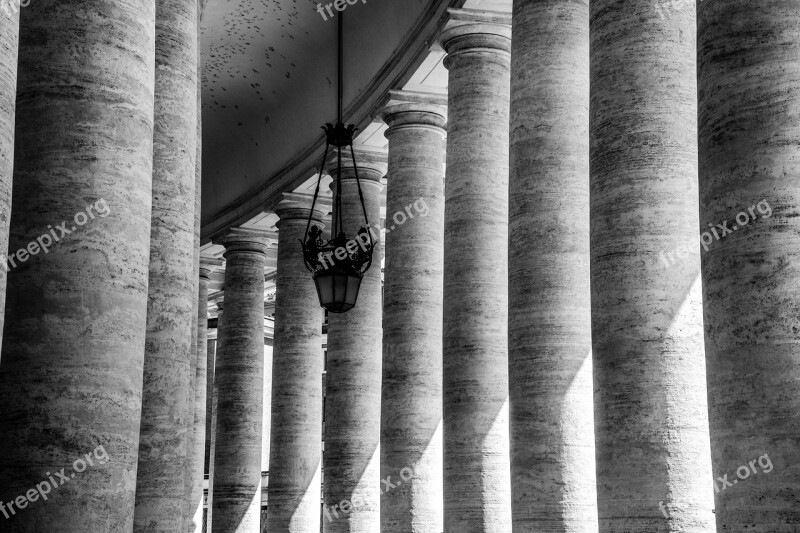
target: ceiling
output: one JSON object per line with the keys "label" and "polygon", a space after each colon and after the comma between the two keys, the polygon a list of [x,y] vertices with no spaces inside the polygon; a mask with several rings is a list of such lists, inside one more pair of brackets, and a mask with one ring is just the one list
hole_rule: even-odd
{"label": "ceiling", "polygon": [[[207,0],[201,25],[203,134],[202,247],[204,257],[220,257],[223,249],[209,242],[232,226],[242,225],[275,232],[276,216],[268,211],[281,191],[306,191],[316,183],[315,166],[324,146],[321,125],[336,119],[336,17],[324,19],[317,10],[316,0]],[[344,120],[361,128],[356,144],[372,151],[386,151],[385,127],[377,117],[390,89],[401,89],[446,94],[447,73],[442,64],[444,54],[434,40],[444,23],[448,6],[509,12],[512,0],[352,0],[344,10]],[[275,241],[268,262],[267,300],[272,287],[269,282],[275,259]],[[213,276],[212,291],[221,289],[223,275],[221,271]]]}

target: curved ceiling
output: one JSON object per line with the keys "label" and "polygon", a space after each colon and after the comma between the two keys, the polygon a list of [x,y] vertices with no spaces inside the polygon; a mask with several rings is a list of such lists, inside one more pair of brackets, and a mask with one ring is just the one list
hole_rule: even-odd
{"label": "curved ceiling", "polygon": [[[205,7],[201,29],[203,80],[203,202],[203,242],[229,227],[243,223],[264,209],[265,203],[277,193],[293,189],[308,178],[322,143],[321,124],[336,121],[336,16],[323,18],[313,0],[209,0]],[[345,121],[366,127],[389,89],[400,87],[426,58],[447,7],[460,7],[464,0],[350,0],[356,2],[344,8],[344,43],[345,57],[344,90]]]}

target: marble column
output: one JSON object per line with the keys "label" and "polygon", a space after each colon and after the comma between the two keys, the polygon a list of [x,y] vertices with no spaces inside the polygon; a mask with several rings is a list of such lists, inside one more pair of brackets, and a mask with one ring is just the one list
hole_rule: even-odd
{"label": "marble column", "polygon": [[196,375],[195,380],[194,413],[193,432],[188,462],[192,480],[191,487],[190,504],[188,512],[187,528],[189,532],[202,530],[203,486],[204,462],[206,430],[207,378],[207,361],[208,288],[211,273],[217,265],[215,261],[201,259],[198,294]]}
{"label": "marble column", "polygon": [[589,2],[537,1],[514,1],[511,70],[509,236],[509,360],[509,379],[513,529],[515,533],[549,531],[594,532],[598,530],[595,476],[591,327],[589,196]]}
{"label": "marble column", "polygon": [[800,395],[800,294],[797,283],[800,276],[800,195],[797,184],[800,173],[800,39],[800,0],[751,3],[737,0],[725,2],[698,2],[699,162],[701,231],[710,232],[712,224],[720,236],[703,256],[702,274],[712,454],[716,492],[716,519],[719,532],[746,529],[757,533],[790,532],[800,527]]}
{"label": "marble column", "polygon": [[7,271],[11,267],[5,259],[8,253],[8,238],[11,204],[14,151],[14,134],[15,126],[14,115],[16,98],[19,25],[19,13],[5,3],[7,12],[0,14],[0,255],[3,259],[0,263],[0,347],[2,343],[2,336],[4,319]]}
{"label": "marble column", "polygon": [[262,231],[240,228],[234,228],[216,242],[225,246],[225,318],[219,329],[219,336],[224,340],[218,350],[215,368],[215,387],[217,391],[216,434],[214,456],[213,519],[212,532],[217,533],[255,533],[260,532],[262,419],[264,345],[263,341],[264,313],[264,274],[267,250],[269,242]]}
{"label": "marble column", "polygon": [[[281,218],[278,224],[278,246],[273,363],[272,405],[272,419],[267,531],[282,531],[292,533],[320,533],[320,514],[319,503],[321,478],[322,406],[321,374],[323,370],[322,347],[322,332],[323,310],[320,306],[313,280],[304,265],[301,246],[299,241],[303,239],[311,207],[311,197],[288,192],[272,210]],[[313,212],[313,223],[321,228],[324,213],[318,209]]]}
{"label": "marble column", "polygon": [[[133,527],[148,289],[152,165],[155,5],[111,0],[66,0],[50,4],[30,3],[20,27],[14,167],[13,207],[9,242],[16,264],[9,273],[0,385],[0,429],[2,436],[0,500],[9,516],[1,518],[3,531],[107,532],[113,528],[129,532]],[[4,20],[0,41],[5,56],[10,37]],[[50,492],[46,501],[38,494],[37,487]],[[8,74],[3,70],[3,100]],[[3,126],[2,142],[8,138]]]}
{"label": "marble column", "polygon": [[[324,469],[324,498],[323,525],[325,533],[372,533],[380,529],[380,498],[381,490],[379,456],[381,402],[381,350],[382,342],[381,311],[380,233],[377,227],[380,217],[381,178],[385,175],[386,163],[366,153],[356,152],[356,161],[369,222],[373,229],[376,244],[372,267],[364,274],[355,308],[343,314],[329,313],[327,374]],[[350,156],[343,159],[342,189],[343,231],[353,239],[359,228],[365,225]]]}
{"label": "marble column", "polygon": [[383,323],[383,368],[381,442],[381,478],[398,487],[381,494],[381,531],[385,533],[426,533],[443,531],[442,378],[442,327],[444,212],[444,185],[446,96],[421,95],[398,92],[392,94],[389,104],[384,108],[383,119],[389,127],[385,134],[389,142],[384,285]]}
{"label": "marble column", "polygon": [[[590,154],[591,270],[595,421],[599,531],[714,531],[714,525],[707,406],[698,236],[696,44],[695,12],[693,4],[660,17],[652,0],[594,0],[591,5],[590,38],[591,89]],[[667,267],[662,253],[688,248],[682,260]]]}
{"label": "marble column", "polygon": [[451,17],[440,40],[446,52],[445,67],[449,70],[447,144],[445,194],[443,361],[444,384],[444,532],[449,533],[480,532],[507,532],[511,530],[510,462],[509,455],[507,319],[508,315],[507,241],[508,237],[508,175],[510,67],[511,28],[509,15],[463,10],[450,10]]}
{"label": "marble column", "polygon": [[155,119],[153,142],[152,210],[148,299],[139,455],[137,475],[134,532],[174,532],[182,530],[186,503],[184,476],[187,466],[190,419],[189,399],[194,397],[191,385],[195,357],[191,350],[195,315],[192,310],[197,297],[194,270],[194,236],[196,121],[197,0],[157,0],[156,5]]}

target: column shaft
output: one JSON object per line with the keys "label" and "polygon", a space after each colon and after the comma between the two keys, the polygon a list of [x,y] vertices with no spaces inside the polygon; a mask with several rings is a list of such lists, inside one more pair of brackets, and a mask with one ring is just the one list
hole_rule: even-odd
{"label": "column shaft", "polygon": [[205,440],[206,433],[207,373],[207,311],[208,289],[210,270],[202,267],[199,279],[197,327],[196,356],[195,396],[193,434],[191,442],[189,467],[192,473],[191,496],[187,524],[188,533],[202,530],[203,484]]}
{"label": "column shaft", "polygon": [[[320,533],[320,512],[319,505],[322,453],[322,395],[321,380],[323,365],[321,328],[323,317],[313,280],[304,266],[300,242],[303,238],[309,214],[311,202],[298,195],[287,195],[274,209],[280,218],[278,225],[279,231],[276,283],[275,331],[274,336],[270,467],[267,531],[282,531],[292,533]],[[322,212],[315,212],[315,224],[321,227]]]}
{"label": "column shaft", "polygon": [[[194,270],[197,274],[198,297],[196,319],[192,324],[197,336],[193,346],[193,352],[196,356],[195,362],[193,420],[190,444],[190,473],[186,490],[187,498],[186,528],[189,533],[202,530],[202,494],[206,424],[206,396],[207,364],[206,357],[208,277],[200,269],[200,252],[202,188],[202,80],[200,32],[198,28],[196,92],[196,138],[195,183],[194,236]],[[199,29],[200,24],[201,10],[201,1],[197,1]],[[207,284],[203,293],[202,283]],[[202,409],[202,415],[197,409]]]}
{"label": "column shaft", "polygon": [[[660,17],[651,0],[594,0],[591,4],[591,272],[598,507],[600,531],[714,531],[700,285],[698,243],[695,17],[693,7],[671,11],[667,17]],[[668,267],[662,259],[663,252],[688,249],[684,259]]]}
{"label": "column shaft", "polygon": [[[329,314],[324,469],[324,505],[323,520],[325,533],[372,533],[380,529],[380,468],[379,463],[381,376],[381,299],[380,238],[377,234],[372,268],[364,274],[355,308],[343,314]],[[352,168],[343,170],[342,189],[343,230],[350,237],[355,237],[357,230],[365,224]],[[371,168],[356,154],[360,180],[370,224],[374,227],[379,222],[382,169]]]}
{"label": "column shaft", "polygon": [[514,1],[511,73],[509,252],[509,374],[513,526],[515,533],[552,531],[567,532],[597,532],[591,344],[591,303],[589,253],[589,2],[537,1]]}
{"label": "column shaft", "polygon": [[[131,531],[133,524],[147,309],[152,167],[155,4],[109,0],[66,0],[48,5],[30,3],[20,28],[14,181],[10,242],[17,263],[9,274],[0,387],[0,431],[2,439],[0,498],[9,517],[2,518],[4,531],[47,531],[86,532]],[[51,490],[47,500],[27,495],[36,486]],[[8,43],[4,21],[1,40]]]}
{"label": "column shaft", "polygon": [[445,161],[444,130],[446,107],[429,104],[397,102],[384,110],[384,120],[390,126],[386,133],[389,143],[389,176],[387,200],[383,327],[383,368],[381,442],[381,478],[396,486],[381,495],[381,531],[385,533],[426,533],[443,531],[442,382],[442,315],[444,216],[444,165]]}
{"label": "column shaft", "polygon": [[263,339],[264,315],[264,273],[268,241],[253,230],[235,229],[219,242],[226,246],[225,291],[225,319],[219,327],[219,336],[225,340],[219,348],[215,371],[215,386],[218,394],[216,438],[214,454],[213,517],[212,532],[217,533],[256,533],[260,531],[262,422],[264,344]]}
{"label": "column shaft", "polygon": [[508,181],[510,50],[510,19],[506,16],[483,16],[465,11],[452,11],[453,18],[441,39],[448,56],[444,64],[449,69],[447,161],[445,191],[443,365],[444,381],[444,517],[446,533],[486,532],[507,532],[511,530],[510,464],[509,459],[507,322],[508,310],[507,244],[508,234]]}
{"label": "column shaft", "polygon": [[0,14],[0,348],[2,341],[5,307],[7,271],[11,266],[7,263],[9,222],[10,222],[14,152],[15,108],[17,89],[17,72],[19,25],[19,12],[10,10],[10,6],[4,4],[7,12]]}
{"label": "column shaft", "polygon": [[[800,195],[797,184],[800,171],[800,44],[800,1],[767,1],[755,5],[739,0],[723,2],[698,2],[699,154],[702,231],[709,232],[706,241],[712,242],[710,225],[721,235],[703,255],[702,275],[710,412],[711,444],[716,492],[716,519],[719,532],[746,529],[758,533],[779,533],[797,530],[800,519],[800,388],[800,294],[797,286],[800,275]],[[720,229],[727,220],[727,234]]]}
{"label": "column shaft", "polygon": [[155,115],[153,165],[153,188],[147,321],[139,456],[134,531],[173,532],[182,530],[186,504],[185,486],[190,420],[189,398],[194,399],[191,385],[195,356],[191,352],[194,316],[192,309],[197,296],[194,270],[194,215],[195,197],[197,45],[197,0],[156,0]]}

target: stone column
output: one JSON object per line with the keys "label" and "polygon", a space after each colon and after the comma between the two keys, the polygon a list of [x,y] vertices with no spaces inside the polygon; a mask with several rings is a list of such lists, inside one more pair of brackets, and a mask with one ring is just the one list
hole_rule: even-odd
{"label": "stone column", "polygon": [[192,350],[195,314],[192,307],[197,297],[194,269],[194,241],[197,61],[197,0],[157,0],[156,5],[155,119],[153,146],[152,212],[147,317],[139,456],[137,475],[134,532],[174,532],[182,530],[186,507],[185,477],[192,416],[189,402],[194,396],[191,384],[195,358]]}
{"label": "stone column", "polygon": [[[261,460],[261,465],[260,469],[262,473],[269,472],[270,466],[271,415],[272,374],[273,366],[273,339],[267,337],[268,332],[267,325],[268,321],[265,319],[263,354],[264,360],[263,365],[264,369],[262,377],[262,417]],[[262,511],[267,501],[268,485],[263,483],[264,478],[262,474],[261,498],[262,504]],[[266,514],[262,512],[261,518],[261,527],[265,532],[267,518]]]}
{"label": "stone column", "polygon": [[[304,195],[286,193],[273,210],[280,218],[278,225],[278,260],[276,278],[275,332],[274,336],[272,400],[272,420],[267,531],[282,531],[292,533],[320,533],[320,513],[319,504],[321,475],[322,409],[321,375],[323,370],[321,329],[323,316],[313,280],[304,265],[301,246],[299,241],[303,239],[311,207],[311,199]],[[312,223],[322,227],[323,211],[314,210]]]}
{"label": "stone column", "polygon": [[[698,233],[695,18],[693,4],[660,16],[652,0],[594,0],[591,5],[591,269],[598,510],[600,532],[639,531],[714,531],[700,283]],[[685,259],[665,268],[661,253],[688,248]]]}
{"label": "stone column", "polygon": [[[200,461],[192,466],[187,486],[187,512],[186,523],[188,533],[202,530],[202,499],[204,464],[204,450],[206,429],[207,367],[206,355],[207,319],[207,299],[209,276],[214,267],[213,263],[209,265],[203,282],[204,274],[201,270],[200,246],[201,240],[202,178],[202,78],[200,32],[198,28],[196,91],[196,136],[194,233],[195,259],[194,265],[198,281],[198,296],[197,323],[192,326],[197,332],[197,342],[193,343],[194,351],[198,358],[195,364],[196,370],[194,386],[203,388],[202,392],[195,387],[195,400],[194,409],[203,409],[203,414],[194,411],[194,419],[192,439],[192,449],[196,455],[199,449],[199,454],[192,457],[192,461]],[[199,29],[202,13],[202,0],[197,1]],[[204,300],[201,292],[204,281],[206,285]],[[202,424],[202,434],[197,433],[197,424]],[[201,335],[203,340],[200,345]],[[202,383],[197,382],[200,378]]]}
{"label": "stone column", "polygon": [[264,266],[269,242],[262,231],[235,227],[217,242],[225,247],[225,318],[219,329],[219,336],[223,341],[218,349],[215,370],[215,387],[217,391],[217,423],[214,455],[213,518],[212,532],[217,533],[256,533],[260,531],[261,477],[261,447],[264,346],[263,339]]}
{"label": "stone column", "polygon": [[539,1],[514,1],[511,72],[509,254],[509,379],[513,528],[515,532],[561,531],[566,532],[598,531],[595,474],[591,328],[589,182],[589,2]]}
{"label": "stone column", "polygon": [[451,18],[440,39],[448,55],[444,63],[449,72],[447,160],[445,199],[443,366],[444,378],[444,517],[446,533],[481,532],[506,532],[511,530],[511,511],[508,406],[507,294],[508,180],[510,52],[511,40],[510,15],[450,9]]}
{"label": "stone column", "polygon": [[206,416],[208,363],[207,353],[208,297],[208,288],[211,273],[218,264],[214,261],[203,258],[200,265],[199,287],[198,294],[196,375],[195,380],[195,396],[193,432],[189,457],[189,466],[192,478],[189,512],[187,523],[189,533],[202,530],[203,483],[206,428],[207,420]]}
{"label": "stone column", "polygon": [[[0,385],[0,432],[2,439],[0,498],[10,518],[1,518],[3,531],[107,532],[110,527],[129,532],[133,527],[148,287],[152,166],[155,5],[111,0],[66,0],[50,4],[29,4],[20,28],[13,199],[10,240],[15,263],[9,275]],[[0,39],[4,70],[9,37],[5,20]],[[47,502],[30,490],[51,483]],[[8,140],[5,125],[1,142]],[[3,80],[3,100],[8,82]]]}
{"label": "stone column", "polygon": [[2,259],[0,263],[0,347],[2,343],[2,337],[5,308],[7,269],[12,268],[5,259],[8,253],[8,235],[10,218],[14,153],[15,109],[17,82],[17,69],[19,26],[19,12],[11,10],[11,6],[5,4],[6,12],[0,14],[0,255]]}
{"label": "stone column", "polygon": [[216,356],[222,344],[224,338],[219,336],[220,330],[220,324],[223,323],[223,302],[217,300],[217,325],[215,346],[213,351],[214,355],[212,369],[210,376],[212,380],[211,389],[209,396],[209,410],[207,413],[207,418],[210,422],[210,434],[208,438],[209,446],[208,451],[207,472],[209,476],[208,483],[208,491],[206,505],[207,510],[206,517],[206,532],[212,531],[213,499],[214,473],[214,461],[216,438],[218,394],[215,371],[216,369]]}
{"label": "stone column", "polygon": [[[703,257],[702,271],[710,413],[711,443],[716,493],[716,521],[719,532],[746,529],[757,533],[794,531],[800,523],[800,480],[796,466],[800,463],[800,295],[797,284],[800,273],[800,191],[797,186],[800,173],[800,61],[800,36],[797,31],[800,14],[800,1],[764,1],[754,5],[740,1],[698,3],[699,156],[701,203],[701,231],[707,232],[703,242],[713,242]],[[721,238],[712,240],[712,226]]]}
{"label": "stone column", "polygon": [[383,110],[383,118],[389,127],[385,135],[389,141],[388,188],[387,192],[383,322],[383,367],[381,443],[381,478],[398,487],[384,492],[381,498],[381,531],[385,533],[423,533],[443,531],[442,380],[442,325],[444,210],[444,185],[446,96],[422,96],[393,92],[389,105]]}
{"label": "stone column", "polygon": [[[380,529],[380,495],[381,491],[379,458],[381,382],[381,349],[382,343],[381,308],[380,235],[377,229],[373,229],[376,244],[372,267],[364,274],[355,308],[343,314],[329,314],[325,437],[324,470],[324,503],[323,520],[325,533],[372,533]],[[376,228],[380,218],[381,178],[385,175],[386,165],[378,159],[356,152],[356,160],[368,218],[371,225]],[[350,157],[343,160],[342,187],[343,231],[352,238],[365,223]]]}

